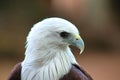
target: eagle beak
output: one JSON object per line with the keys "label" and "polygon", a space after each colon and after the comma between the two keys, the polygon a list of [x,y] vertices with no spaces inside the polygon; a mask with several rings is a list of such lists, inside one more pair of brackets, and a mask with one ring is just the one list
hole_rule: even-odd
{"label": "eagle beak", "polygon": [[81,50],[80,53],[81,54],[84,50],[84,42],[80,36],[81,35],[77,34],[74,36],[74,39],[72,39],[71,43],[74,47],[75,46]]}

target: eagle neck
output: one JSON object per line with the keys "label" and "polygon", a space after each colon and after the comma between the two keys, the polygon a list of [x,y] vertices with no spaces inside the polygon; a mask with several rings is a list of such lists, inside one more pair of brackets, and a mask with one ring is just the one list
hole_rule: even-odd
{"label": "eagle neck", "polygon": [[[63,50],[59,49],[52,49],[46,50],[46,53],[41,53],[41,52],[40,50],[38,55],[36,52],[37,56],[35,56],[35,60],[33,57],[33,59],[31,58],[30,62],[27,62],[27,63],[24,61],[23,60],[22,67],[23,67],[22,72],[23,73],[22,76],[23,80],[25,79],[30,80],[33,78],[36,80],[40,79],[41,80],[58,80],[62,77],[69,72],[70,69],[72,64],[76,64],[76,61],[69,47],[67,47],[67,48]],[[40,55],[43,54],[45,55]],[[29,75],[28,73],[29,71]]]}

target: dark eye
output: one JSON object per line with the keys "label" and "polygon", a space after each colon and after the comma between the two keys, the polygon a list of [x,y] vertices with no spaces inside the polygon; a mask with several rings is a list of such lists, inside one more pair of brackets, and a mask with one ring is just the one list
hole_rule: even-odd
{"label": "dark eye", "polygon": [[65,38],[69,37],[69,33],[67,32],[61,32],[60,35],[61,37]]}

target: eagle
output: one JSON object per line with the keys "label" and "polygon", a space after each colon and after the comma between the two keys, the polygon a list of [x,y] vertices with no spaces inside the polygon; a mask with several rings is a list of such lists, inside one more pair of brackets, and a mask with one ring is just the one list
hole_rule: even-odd
{"label": "eagle", "polygon": [[62,18],[54,17],[50,17],[52,18],[47,18],[35,24],[31,29],[27,37],[26,46],[25,57],[23,61],[15,65],[10,74],[8,78],[8,80],[93,80],[89,74],[79,65],[74,56],[69,46],[71,45],[75,46],[80,49],[80,54],[83,52],[84,48],[84,42],[81,37],[79,32],[76,26],[67,20]]}

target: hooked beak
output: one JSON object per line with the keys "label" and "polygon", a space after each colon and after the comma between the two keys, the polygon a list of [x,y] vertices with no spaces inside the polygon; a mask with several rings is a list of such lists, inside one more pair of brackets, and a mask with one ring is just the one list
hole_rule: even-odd
{"label": "hooked beak", "polygon": [[84,50],[84,42],[80,36],[79,34],[76,34],[72,40],[71,41],[71,45],[75,46],[81,50],[80,53],[81,54]]}

